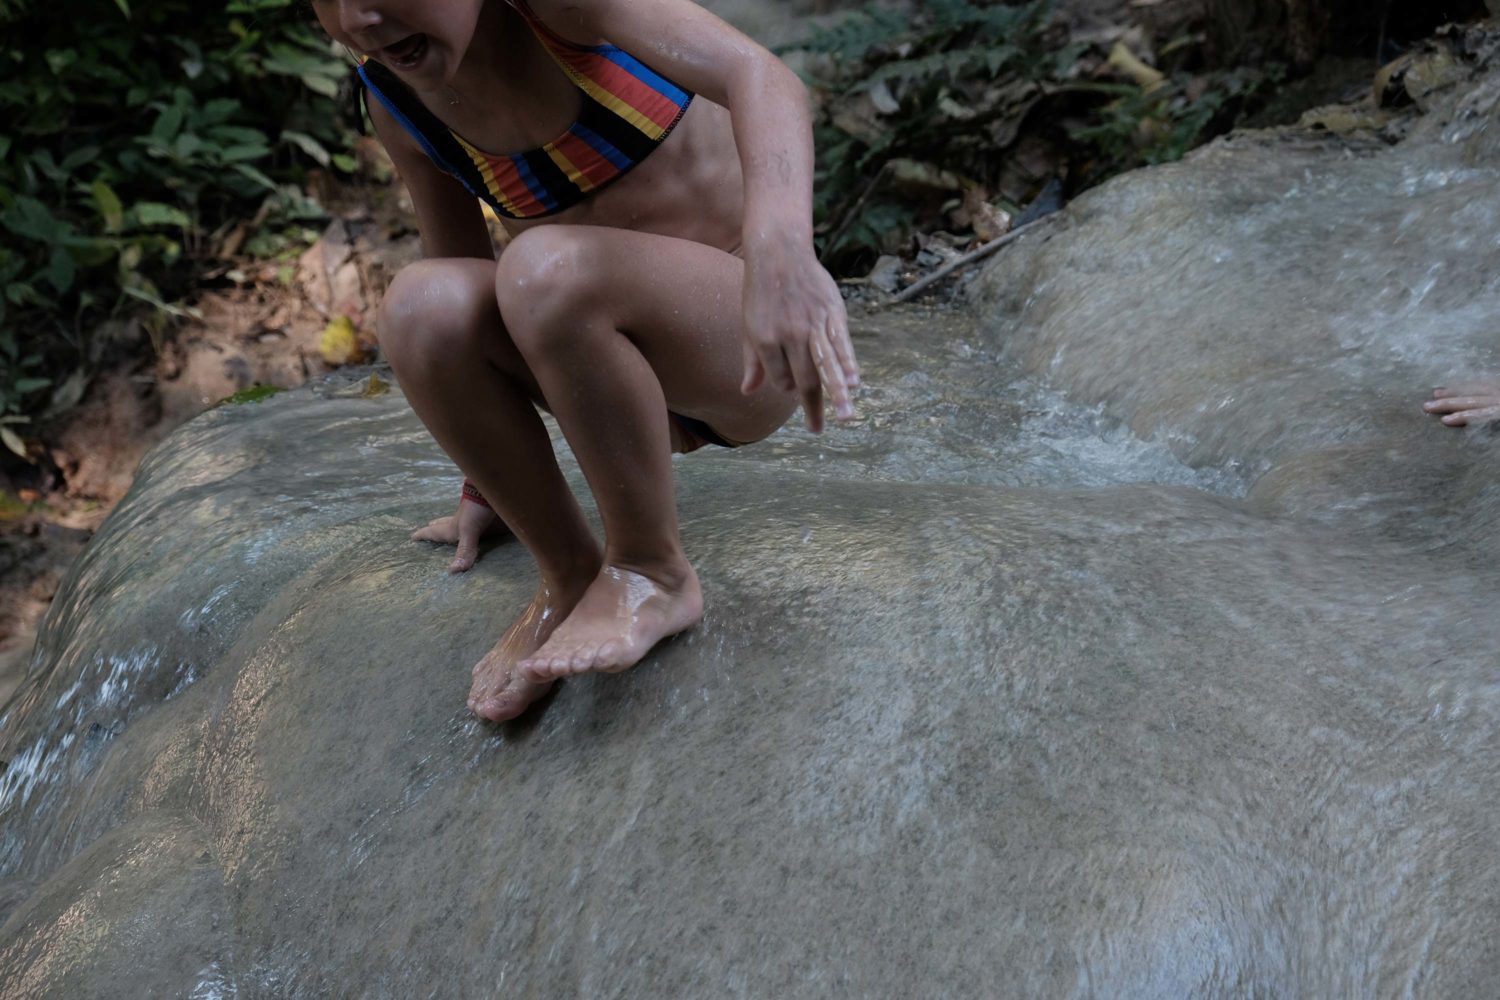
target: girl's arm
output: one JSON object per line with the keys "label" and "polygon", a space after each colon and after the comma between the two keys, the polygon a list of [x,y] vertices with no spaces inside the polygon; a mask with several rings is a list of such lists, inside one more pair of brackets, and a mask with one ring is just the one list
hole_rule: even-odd
{"label": "girl's arm", "polygon": [[493,245],[478,201],[459,181],[437,168],[379,101],[371,100],[367,106],[377,134],[411,195],[418,221],[425,256],[429,258],[494,258]]}
{"label": "girl's arm", "polygon": [[809,427],[822,430],[822,394],[825,389],[840,420],[853,416],[850,390],[858,384],[858,369],[848,331],[844,305],[835,283],[814,257],[812,233],[813,145],[806,89],[794,73],[769,51],[689,0],[529,0],[533,11],[567,38],[606,38],[675,82],[729,109],[744,179],[745,314],[747,327],[745,391],[752,391],[766,376],[780,389],[800,392]]}

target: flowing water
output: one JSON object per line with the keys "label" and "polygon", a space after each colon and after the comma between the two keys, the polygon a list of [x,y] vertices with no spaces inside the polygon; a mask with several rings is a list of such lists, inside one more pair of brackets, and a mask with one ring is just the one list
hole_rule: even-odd
{"label": "flowing water", "polygon": [[204,415],[148,456],[134,488],[87,549],[49,615],[31,673],[0,720],[0,995],[10,996],[1090,996],[1111,997],[1494,996],[1500,979],[1500,434],[1446,430],[1417,409],[1428,386],[1470,370],[1500,371],[1500,194],[1494,80],[1478,72],[1398,144],[1296,133],[1243,137],[1095,191],[988,267],[964,310],[918,308],[854,319],[869,384],[857,423],[819,438],[793,427],[741,451],[704,450],[677,461],[684,542],[706,585],[706,621],[625,675],[572,680],[522,723],[494,729],[466,717],[468,670],[531,595],[531,567],[514,544],[491,550],[467,576],[445,575],[446,553],[405,541],[410,527],[452,507],[458,479],[396,392],[369,400],[332,383]]}

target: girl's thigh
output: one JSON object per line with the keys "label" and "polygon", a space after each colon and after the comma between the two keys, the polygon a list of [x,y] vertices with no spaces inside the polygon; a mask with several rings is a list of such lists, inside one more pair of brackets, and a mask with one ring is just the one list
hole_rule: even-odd
{"label": "girl's thigh", "polygon": [[797,404],[794,396],[766,385],[749,394],[743,394],[743,261],[732,254],[698,243],[660,235],[611,228],[554,224],[526,230],[502,252],[498,286],[503,307],[509,283],[520,280],[532,295],[550,292],[566,311],[583,310],[592,324],[604,321],[632,341],[658,378],[669,410],[704,421],[729,439],[757,441],[783,424]]}

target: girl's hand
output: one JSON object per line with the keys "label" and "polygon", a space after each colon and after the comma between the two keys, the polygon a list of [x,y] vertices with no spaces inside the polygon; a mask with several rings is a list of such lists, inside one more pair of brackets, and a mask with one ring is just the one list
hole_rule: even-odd
{"label": "girl's hand", "polygon": [[751,393],[768,381],[782,391],[799,393],[809,429],[818,434],[823,428],[823,395],[826,391],[839,421],[853,418],[852,390],[859,385],[859,370],[849,334],[844,302],[833,279],[817,261],[809,247],[796,250],[764,250],[747,254],[744,300],[746,331],[742,392]]}
{"label": "girl's hand", "polygon": [[510,534],[508,527],[491,509],[461,498],[455,514],[434,519],[427,525],[414,531],[410,536],[412,540],[433,542],[444,545],[456,545],[456,553],[449,567],[449,573],[462,573],[472,568],[478,558],[480,541],[486,538],[504,538]]}

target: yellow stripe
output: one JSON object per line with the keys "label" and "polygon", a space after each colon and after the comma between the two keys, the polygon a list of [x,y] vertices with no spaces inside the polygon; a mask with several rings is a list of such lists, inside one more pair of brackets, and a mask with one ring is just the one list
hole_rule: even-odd
{"label": "yellow stripe", "polygon": [[483,153],[455,133],[451,133],[471,159],[490,193],[501,205],[506,212],[515,217],[522,215],[500,189],[489,160]]}
{"label": "yellow stripe", "polygon": [[632,105],[594,83],[589,89],[594,99],[630,123],[650,139],[659,140],[666,130]]}
{"label": "yellow stripe", "polygon": [[595,100],[628,122],[652,140],[659,139],[666,131],[663,127],[658,125],[635,107],[602,86],[596,81],[553,53],[555,61],[575,83]]}
{"label": "yellow stripe", "polygon": [[544,149],[553,162],[560,168],[572,183],[584,192],[592,191],[594,186],[587,178],[572,162],[566,155],[549,143]]}

